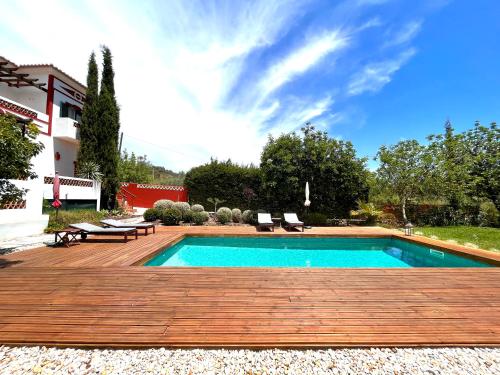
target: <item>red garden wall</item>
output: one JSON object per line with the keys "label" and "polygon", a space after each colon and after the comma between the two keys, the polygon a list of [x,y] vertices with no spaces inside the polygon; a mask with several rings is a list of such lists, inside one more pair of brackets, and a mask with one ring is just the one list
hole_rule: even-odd
{"label": "red garden wall", "polygon": [[152,208],[155,201],[162,199],[168,199],[174,201],[188,202],[188,197],[187,190],[182,186],[157,185],[151,184],[122,183],[120,190],[117,195],[118,202],[126,201],[129,207],[137,207]]}

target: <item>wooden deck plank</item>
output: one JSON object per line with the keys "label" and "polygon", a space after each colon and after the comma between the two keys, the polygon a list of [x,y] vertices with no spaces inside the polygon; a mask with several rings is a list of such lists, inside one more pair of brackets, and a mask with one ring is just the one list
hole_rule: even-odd
{"label": "wooden deck plank", "polygon": [[0,307],[0,343],[21,344],[129,347],[154,346],[185,347],[301,347],[377,346],[500,346],[500,269],[383,269],[346,269],[326,270],[304,269],[280,269],[101,267],[74,268],[70,267],[13,267],[0,270],[1,297],[4,302]]}
{"label": "wooden deck plank", "polygon": [[[354,346],[500,346],[500,268],[478,269],[473,268],[413,269],[284,269],[262,268],[195,268],[142,267],[133,266],[186,235],[302,235],[302,233],[287,233],[280,229],[273,233],[256,233],[253,227],[228,227],[192,227],[158,228],[157,233],[124,243],[107,238],[68,248],[40,248],[0,257],[0,343],[21,345],[25,344],[75,346],[141,347],[159,346],[182,347],[331,347]],[[401,236],[398,232],[374,228],[315,228],[305,234],[311,236],[343,236],[362,237]],[[454,251],[466,251],[469,256],[483,256],[483,251],[450,245]],[[433,240],[421,240],[425,244],[439,247],[449,245]],[[491,254],[490,259],[494,262],[499,256]]]}

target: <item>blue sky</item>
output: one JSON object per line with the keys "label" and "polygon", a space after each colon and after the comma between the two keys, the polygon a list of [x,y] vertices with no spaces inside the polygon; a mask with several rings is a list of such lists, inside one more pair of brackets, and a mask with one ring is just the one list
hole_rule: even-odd
{"label": "blue sky", "polygon": [[244,163],[257,162],[268,135],[297,130],[308,120],[332,136],[353,142],[360,156],[374,157],[379,146],[410,138],[424,139],[427,134],[440,132],[447,117],[459,131],[471,127],[476,119],[486,123],[500,121],[499,68],[500,3],[496,1],[394,0],[359,0],[339,1],[325,0],[185,1],[181,0],[132,2],[85,0],[74,1],[52,0],[41,2],[0,0],[1,7],[13,11],[0,25],[0,54],[18,63],[52,63],[84,82],[88,55],[102,44],[108,44],[115,57],[116,83],[125,148],[147,156],[156,163],[175,170],[186,169],[209,160],[210,156]]}

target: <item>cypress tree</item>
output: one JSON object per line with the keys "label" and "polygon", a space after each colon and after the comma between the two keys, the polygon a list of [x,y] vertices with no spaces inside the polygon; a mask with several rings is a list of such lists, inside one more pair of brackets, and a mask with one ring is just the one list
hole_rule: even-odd
{"label": "cypress tree", "polygon": [[95,53],[93,51],[89,58],[88,67],[87,84],[86,97],[82,112],[82,118],[80,126],[80,144],[77,161],[79,166],[89,162],[97,163],[99,146],[97,137],[99,128],[98,99],[98,68],[95,57]]}
{"label": "cypress tree", "polygon": [[119,156],[118,149],[119,119],[119,110],[114,92],[114,73],[112,65],[112,56],[108,47],[102,46],[103,60],[103,69],[98,103],[99,125],[99,135],[98,139],[99,149],[99,162],[103,176],[103,180],[101,192],[101,207],[110,209],[114,207],[116,194],[119,188],[118,174],[118,162]]}

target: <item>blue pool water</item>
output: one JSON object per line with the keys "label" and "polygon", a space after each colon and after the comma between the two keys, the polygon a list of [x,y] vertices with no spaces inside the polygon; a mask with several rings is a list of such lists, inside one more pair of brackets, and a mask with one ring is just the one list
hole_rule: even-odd
{"label": "blue pool water", "polygon": [[166,249],[154,258],[147,262],[145,266],[162,266],[185,267],[193,266],[210,267],[280,267],[313,268],[322,267],[345,268],[400,268],[423,267],[490,267],[490,265],[454,254],[436,250],[404,241],[388,238],[325,238],[261,237],[187,237],[173,246]]}

